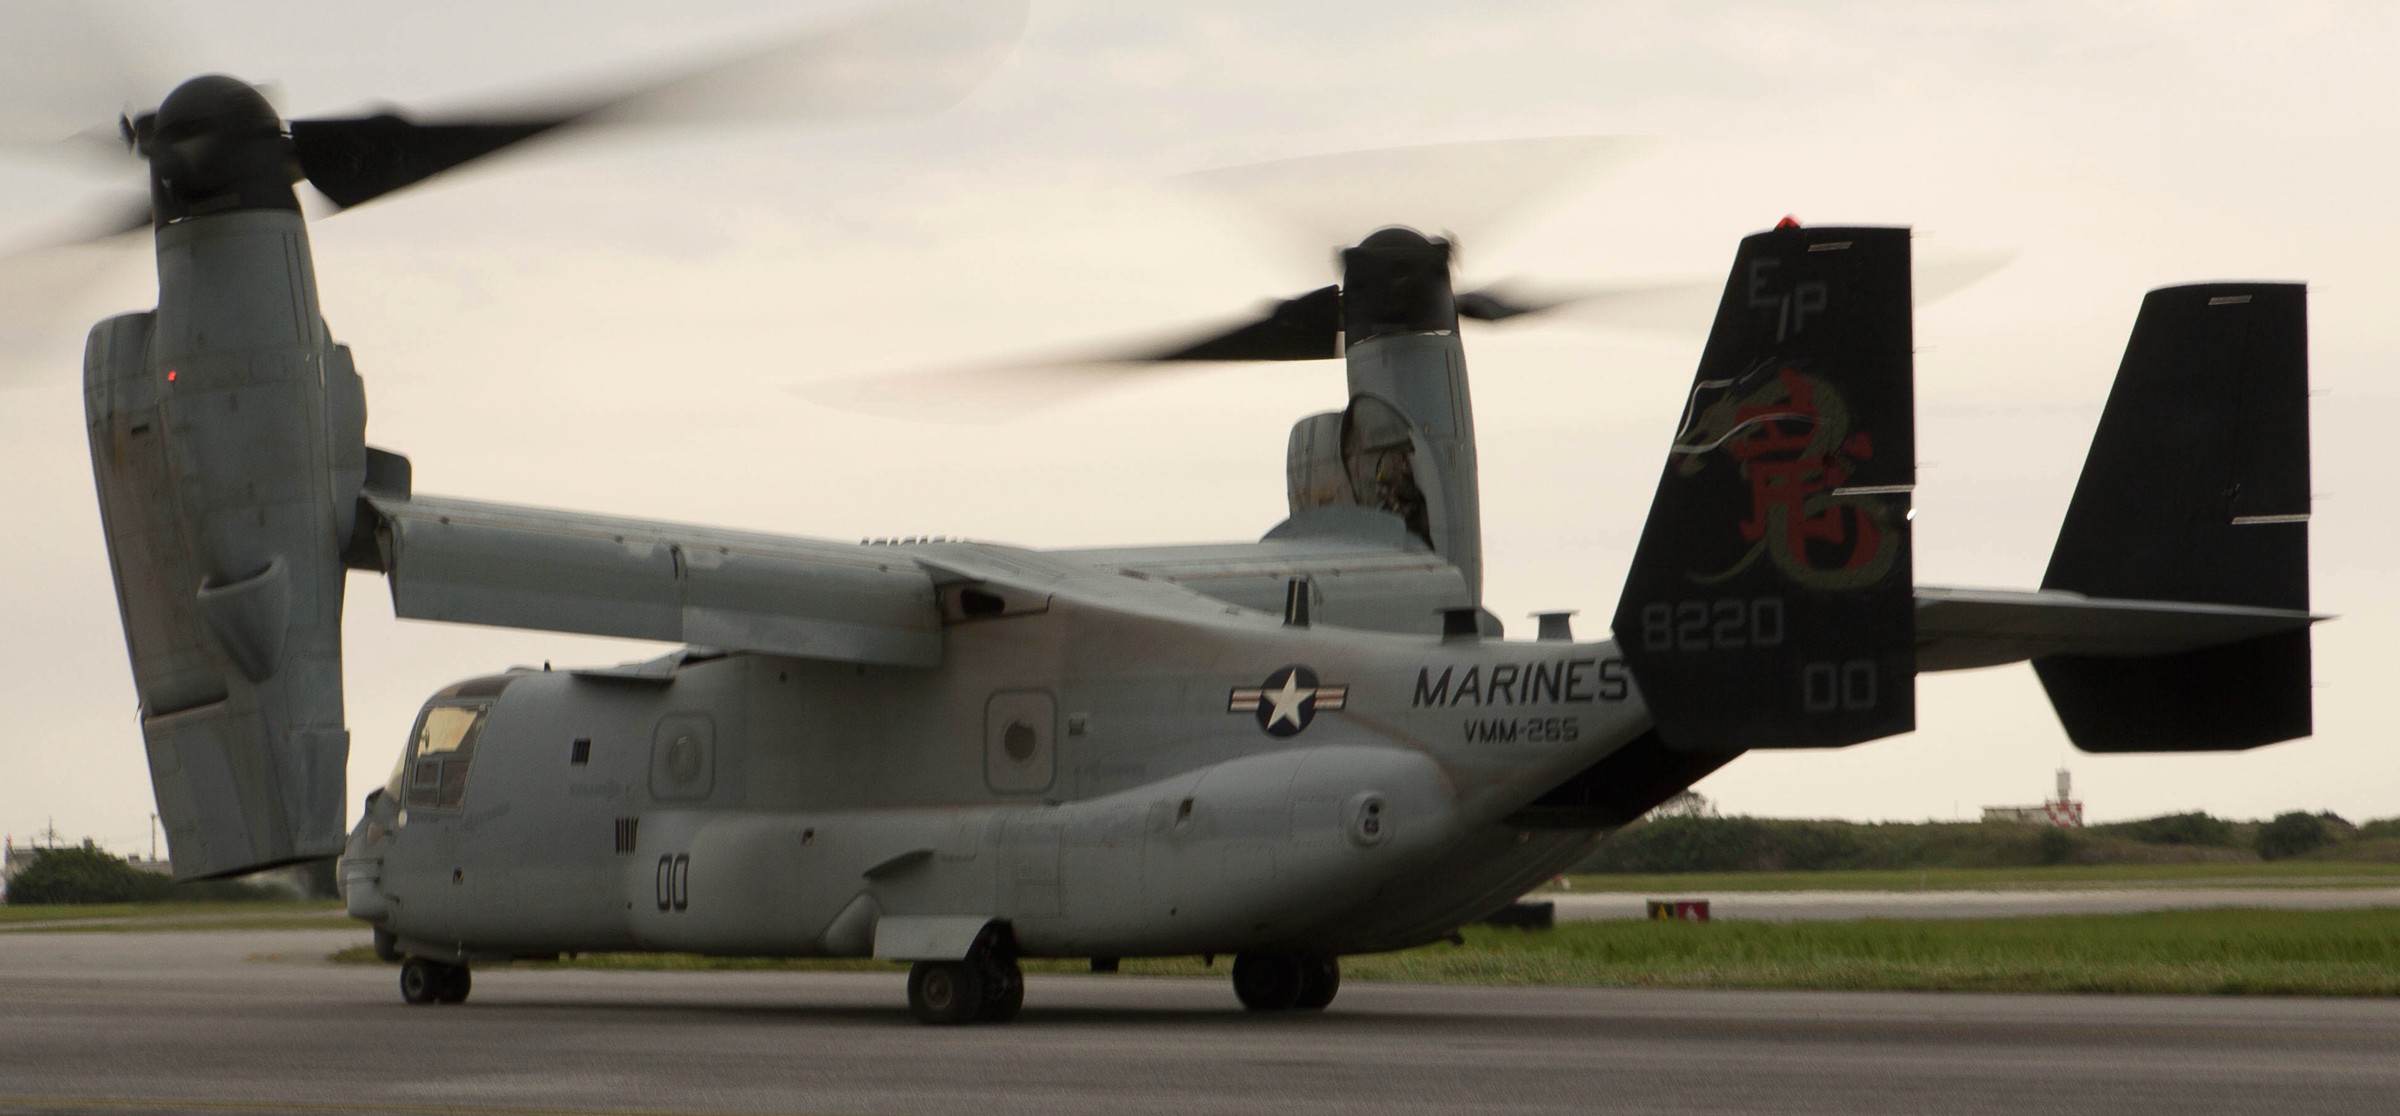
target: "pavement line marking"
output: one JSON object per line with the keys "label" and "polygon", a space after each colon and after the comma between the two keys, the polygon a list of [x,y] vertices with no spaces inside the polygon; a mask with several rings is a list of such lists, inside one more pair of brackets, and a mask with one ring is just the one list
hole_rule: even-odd
{"label": "pavement line marking", "polygon": [[273,1101],[230,1099],[95,1097],[0,1095],[0,1109],[25,1108],[100,1112],[217,1111],[233,1112],[399,1114],[403,1116],[628,1116],[831,1116],[835,1114],[780,1111],[705,1110],[648,1108],[538,1107],[473,1105],[449,1103],[424,1104],[353,1101]]}

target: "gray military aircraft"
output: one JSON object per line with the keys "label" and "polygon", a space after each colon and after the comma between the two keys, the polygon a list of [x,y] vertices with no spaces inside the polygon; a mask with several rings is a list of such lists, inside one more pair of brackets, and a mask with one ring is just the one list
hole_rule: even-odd
{"label": "gray military aircraft", "polygon": [[[337,855],[342,891],[415,1004],[465,1001],[474,961],[606,950],[878,958],[910,964],[909,1009],[928,1023],[1008,1020],[1025,995],[1019,959],[1229,954],[1239,1002],[1257,1012],[1324,1009],[1337,994],[1340,957],[1438,941],[1573,863],[1609,833],[1749,749],[1838,747],[1912,730],[1916,674],[2031,659],[2075,744],[2090,751],[2238,750],[2310,732],[2304,291],[2294,284],[2228,282],[2149,294],[2041,589],[1997,592],[1913,586],[1909,513],[1914,471],[1910,241],[1905,229],[1784,225],[1741,241],[1683,414],[1661,417],[1665,462],[1608,640],[1575,641],[1561,615],[1513,642],[1483,605],[1475,443],[1459,321],[1529,309],[1453,291],[1447,241],[1390,227],[1341,252],[1342,281],[1160,359],[1343,359],[1349,401],[1292,429],[1287,517],[1255,543],[1051,552],[949,540],[819,541],[416,494],[406,457],[367,445],[364,383],[321,317],[296,179],[352,205],[556,126],[560,117],[422,124],[396,116],[286,121],[246,83],[195,78],[124,130],[148,166],[160,302],[92,330],[85,366],[92,457],[159,808],[177,877],[198,879]],[[350,569],[383,573],[400,617],[670,641],[684,648],[642,664],[484,674],[438,691],[346,835],[341,609]]]}

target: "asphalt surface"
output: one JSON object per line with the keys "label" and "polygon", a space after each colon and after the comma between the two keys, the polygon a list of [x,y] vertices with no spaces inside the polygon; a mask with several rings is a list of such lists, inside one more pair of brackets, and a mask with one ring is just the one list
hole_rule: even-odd
{"label": "asphalt surface", "polygon": [[2133,887],[2117,889],[2024,889],[1994,890],[1721,892],[1686,890],[1649,896],[1620,893],[1543,892],[1527,896],[1530,901],[1553,901],[1560,920],[1644,919],[1647,899],[1709,900],[1711,917],[1772,921],[1851,920],[1865,918],[1944,919],[2114,913],[2232,907],[2295,910],[2321,910],[2400,906],[2400,887]]}
{"label": "asphalt surface", "polygon": [[1240,1012],[1223,982],[1109,977],[1030,977],[1025,1014],[1010,1026],[933,1029],[909,1021],[896,974],[479,972],[470,1004],[412,1008],[399,1002],[392,968],[324,963],[328,951],[365,940],[357,930],[12,935],[0,942],[0,1113],[251,1112],[428,1113],[675,1112],[1171,1114],[1279,1111],[1407,1113],[2371,1113],[2400,1106],[2400,1001],[1444,988],[1356,983],[1324,1015],[1255,1017]]}

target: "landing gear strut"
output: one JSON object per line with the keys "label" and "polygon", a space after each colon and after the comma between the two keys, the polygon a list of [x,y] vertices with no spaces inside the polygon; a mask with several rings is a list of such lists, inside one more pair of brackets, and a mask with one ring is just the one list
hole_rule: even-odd
{"label": "landing gear strut", "polygon": [[1022,1006],[1024,991],[1023,976],[1004,930],[997,934],[988,932],[963,961],[920,961],[911,968],[907,992],[911,1013],[922,1023],[947,1025],[980,1022],[1006,1022],[1016,1017]]}
{"label": "landing gear strut", "polygon": [[1274,1012],[1292,1010],[1324,1010],[1336,996],[1341,982],[1337,957],[1267,952],[1247,952],[1236,955],[1233,970],[1234,991],[1246,1009],[1257,1012]]}
{"label": "landing gear strut", "polygon": [[446,963],[418,957],[409,957],[401,964],[400,977],[401,992],[406,1003],[419,1005],[436,1003],[451,1004],[464,1003],[471,989],[471,974],[467,965]]}

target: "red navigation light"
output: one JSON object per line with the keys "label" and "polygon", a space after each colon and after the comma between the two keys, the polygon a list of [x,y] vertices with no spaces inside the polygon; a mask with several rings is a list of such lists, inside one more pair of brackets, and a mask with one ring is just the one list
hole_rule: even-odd
{"label": "red navigation light", "polygon": [[1778,221],[1774,227],[1776,231],[1797,229],[1802,226],[1795,215],[1786,215]]}
{"label": "red navigation light", "polygon": [[165,379],[172,384],[177,378],[177,371],[173,369],[169,369],[166,373]]}

